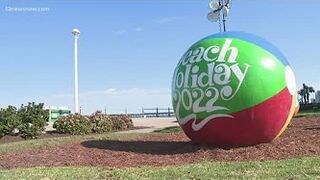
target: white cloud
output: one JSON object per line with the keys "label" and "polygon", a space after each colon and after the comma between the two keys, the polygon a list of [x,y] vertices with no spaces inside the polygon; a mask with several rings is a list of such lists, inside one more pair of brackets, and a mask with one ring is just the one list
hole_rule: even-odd
{"label": "white cloud", "polygon": [[143,27],[134,27],[136,28],[128,29],[121,29],[113,31],[113,34],[116,35],[123,35],[128,33],[132,31],[133,32],[141,32],[145,30]]}
{"label": "white cloud", "polygon": [[128,30],[121,29],[119,30],[113,31],[113,34],[118,35],[122,35],[128,32],[126,31]]}
{"label": "white cloud", "polygon": [[155,23],[162,24],[171,22],[181,20],[184,18],[181,16],[169,16],[167,17],[163,17],[155,20]]}
{"label": "white cloud", "polygon": [[[159,18],[154,20],[153,23],[159,24],[163,24],[172,22],[177,21],[184,19],[184,17],[180,16],[167,16],[169,17],[165,17]],[[113,31],[113,34],[118,35],[122,35],[132,32],[141,32],[145,31],[145,28],[141,26],[137,26],[137,27],[122,29],[117,30]]]}
{"label": "white cloud", "polygon": [[144,28],[140,27],[137,27],[133,29],[133,31],[140,32],[144,31]]}

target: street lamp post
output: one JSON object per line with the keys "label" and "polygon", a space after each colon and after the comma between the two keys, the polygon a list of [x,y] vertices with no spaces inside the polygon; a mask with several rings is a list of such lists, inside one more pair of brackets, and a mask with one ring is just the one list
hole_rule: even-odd
{"label": "street lamp post", "polygon": [[78,29],[74,29],[73,28],[72,33],[74,36],[74,69],[74,111],[75,113],[79,113],[80,112],[79,103],[78,84],[78,39],[80,34],[80,30]]}
{"label": "street lamp post", "polygon": [[[218,22],[219,20],[219,24],[220,32],[226,32],[226,19],[229,14],[229,13],[231,6],[231,1],[233,0],[211,0],[209,4],[210,11],[207,16],[208,20],[209,20],[213,22]],[[220,26],[222,26],[221,23],[223,23],[223,27]]]}

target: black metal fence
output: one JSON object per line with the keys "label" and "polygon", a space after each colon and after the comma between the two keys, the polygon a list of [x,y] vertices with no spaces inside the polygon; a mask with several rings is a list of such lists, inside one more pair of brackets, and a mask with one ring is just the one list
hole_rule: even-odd
{"label": "black metal fence", "polygon": [[143,118],[160,117],[175,117],[175,116],[174,112],[172,108],[160,108],[156,107],[158,108],[142,108],[142,112],[141,113],[129,114],[127,115],[131,118]]}

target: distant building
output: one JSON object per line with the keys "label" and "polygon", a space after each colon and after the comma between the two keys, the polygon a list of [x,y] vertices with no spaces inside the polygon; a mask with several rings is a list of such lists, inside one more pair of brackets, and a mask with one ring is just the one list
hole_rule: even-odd
{"label": "distant building", "polygon": [[49,122],[50,122],[54,123],[59,117],[64,116],[71,114],[71,110],[69,108],[65,107],[59,107],[51,106],[47,106],[45,107],[44,108],[44,109],[49,110]]}
{"label": "distant building", "polygon": [[316,103],[320,103],[320,91],[317,91],[315,94],[315,101]]}

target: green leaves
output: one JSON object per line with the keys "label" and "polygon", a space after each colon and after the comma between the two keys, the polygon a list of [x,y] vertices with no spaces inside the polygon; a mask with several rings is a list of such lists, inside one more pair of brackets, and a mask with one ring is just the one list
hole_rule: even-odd
{"label": "green leaves", "polygon": [[10,134],[21,124],[21,120],[19,116],[17,114],[17,109],[13,106],[8,106],[8,107],[4,109],[0,109],[0,137]]}
{"label": "green leaves", "polygon": [[48,111],[43,109],[44,103],[36,104],[33,101],[32,103],[28,103],[27,107],[23,105],[18,109],[13,106],[8,106],[8,107],[4,109],[0,109],[0,137],[14,133],[13,131],[17,129],[18,130],[19,130],[20,137],[21,136],[27,139],[30,138],[36,138],[44,129],[47,121],[49,117],[49,113]]}

